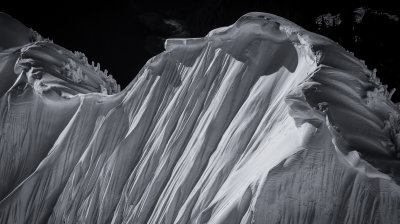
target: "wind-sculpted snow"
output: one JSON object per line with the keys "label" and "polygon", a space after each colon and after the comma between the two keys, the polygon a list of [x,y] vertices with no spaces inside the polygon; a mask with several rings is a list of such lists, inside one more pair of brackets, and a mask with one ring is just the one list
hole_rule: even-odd
{"label": "wind-sculpted snow", "polygon": [[[5,80],[0,86],[0,151],[0,223],[272,223],[400,223],[399,157],[400,153],[400,118],[398,106],[390,101],[390,94],[364,63],[329,39],[307,31],[280,17],[263,13],[248,13],[231,26],[213,30],[204,38],[166,40],[164,52],[149,60],[130,85],[120,92],[117,83],[98,67],[89,64],[81,53],[73,53],[43,38],[28,39],[24,26],[18,23],[18,32],[5,32],[0,38],[0,79]],[[1,14],[0,24],[10,24],[11,18]],[[11,42],[14,36],[27,41]]]}

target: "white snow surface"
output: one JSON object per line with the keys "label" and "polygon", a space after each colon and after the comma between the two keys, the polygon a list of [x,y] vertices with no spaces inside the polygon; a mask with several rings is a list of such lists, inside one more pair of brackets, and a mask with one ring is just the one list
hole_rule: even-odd
{"label": "white snow surface", "polygon": [[82,53],[73,53],[43,38],[30,38],[31,31],[5,14],[0,14],[0,186],[0,223],[320,223],[400,223],[399,151],[400,135],[399,107],[389,99],[391,95],[364,63],[328,38],[309,32],[289,21],[274,15],[256,12],[244,15],[233,25],[211,31],[205,38],[170,39],[165,42],[165,51],[149,60],[130,85],[121,91],[113,78],[96,66],[90,65]]}

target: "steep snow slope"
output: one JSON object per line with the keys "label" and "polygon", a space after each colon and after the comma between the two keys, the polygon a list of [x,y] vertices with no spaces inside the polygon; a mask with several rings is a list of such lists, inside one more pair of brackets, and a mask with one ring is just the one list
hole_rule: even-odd
{"label": "steep snow slope", "polygon": [[[0,66],[0,77],[7,81],[1,85],[0,113],[0,223],[400,223],[399,155],[400,123],[398,106],[390,101],[390,95],[371,71],[360,61],[329,39],[309,32],[282,18],[264,13],[250,13],[243,16],[233,25],[211,31],[206,37],[195,39],[170,39],[165,42],[165,52],[149,60],[129,86],[121,92],[113,79],[96,67],[89,65],[83,54],[71,52],[42,38],[30,39],[23,25],[18,24],[18,32],[4,32],[0,39],[19,37],[20,42],[1,41]],[[0,15],[0,24],[10,24],[11,17]]]}

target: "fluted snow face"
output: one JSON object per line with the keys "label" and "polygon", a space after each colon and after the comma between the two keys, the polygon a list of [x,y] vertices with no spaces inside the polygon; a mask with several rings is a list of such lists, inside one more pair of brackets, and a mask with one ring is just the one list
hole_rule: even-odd
{"label": "fluted snow face", "polygon": [[399,115],[397,106],[390,101],[390,95],[366,66],[331,40],[306,31],[292,23],[276,16],[262,13],[250,13],[240,18],[234,25],[212,31],[204,38],[166,40],[164,52],[149,60],[129,86],[120,92],[114,80],[96,67],[89,65],[81,54],[73,53],[45,40],[14,46],[6,46],[0,54],[0,77],[9,81],[1,86],[0,161],[0,223],[400,223],[399,164]]}

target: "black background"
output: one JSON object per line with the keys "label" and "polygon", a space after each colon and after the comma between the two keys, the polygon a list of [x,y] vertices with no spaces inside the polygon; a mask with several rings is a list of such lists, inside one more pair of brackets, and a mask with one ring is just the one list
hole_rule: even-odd
{"label": "black background", "polygon": [[[184,0],[162,1],[141,0],[137,1],[115,1],[93,2],[72,0],[67,2],[55,1],[51,2],[37,1],[11,1],[0,4],[0,10],[7,13],[21,22],[37,31],[43,36],[66,48],[83,52],[90,59],[101,64],[102,69],[107,69],[117,80],[123,88],[131,81],[148,59],[163,50],[163,43],[166,38],[173,37],[200,37],[206,35],[211,29],[232,24],[242,15],[248,12],[257,11],[272,13],[286,18],[311,31],[330,37],[350,51],[354,52],[357,57],[364,60],[370,69],[377,68],[379,76],[384,84],[388,84],[390,88],[400,88],[400,75],[397,69],[400,62],[400,22],[388,18],[384,13],[400,16],[400,10],[395,1],[380,0],[376,1],[359,0],[355,1],[338,1],[252,0],[230,1],[224,0],[182,1]],[[324,13],[340,14],[342,24],[332,27],[318,26],[315,22],[316,17]],[[367,13],[361,24],[354,24],[354,10],[359,7],[365,7],[376,13]],[[394,97],[394,101],[400,101],[399,91]],[[355,41],[357,35],[359,40]]]}

